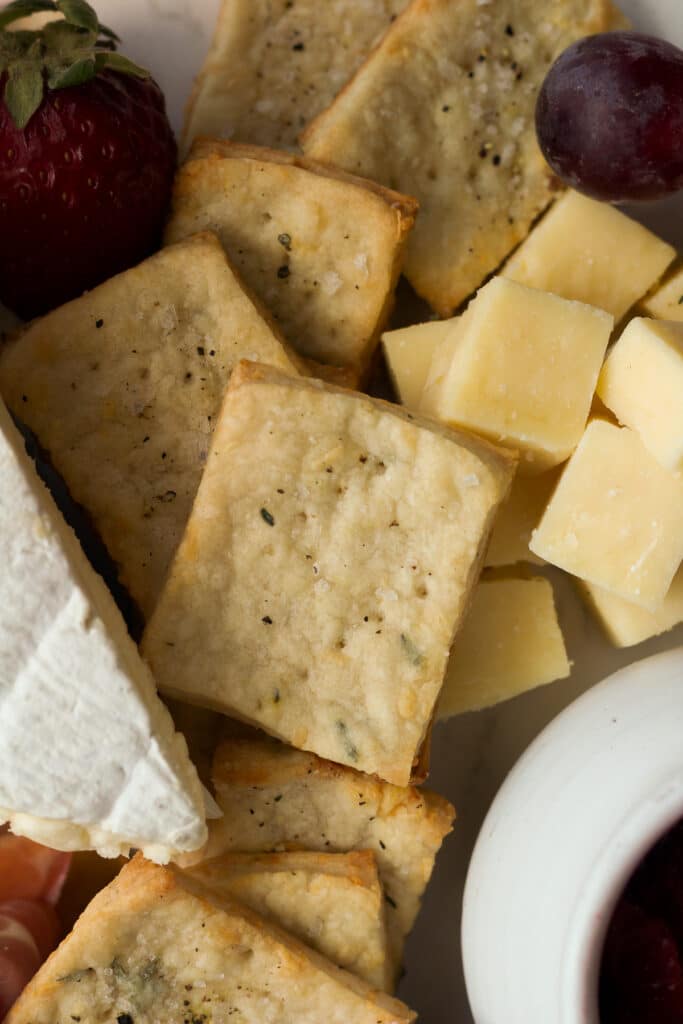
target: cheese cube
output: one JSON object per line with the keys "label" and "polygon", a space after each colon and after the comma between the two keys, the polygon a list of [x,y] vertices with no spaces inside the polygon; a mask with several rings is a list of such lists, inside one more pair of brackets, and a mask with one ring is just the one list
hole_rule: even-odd
{"label": "cheese cube", "polygon": [[678,260],[656,289],[644,298],[640,306],[647,316],[670,321],[683,321],[683,264]]}
{"label": "cheese cube", "polygon": [[457,318],[449,320],[436,320],[384,333],[381,338],[389,373],[401,404],[418,410],[422,393],[428,377],[432,360],[437,349],[445,340]]}
{"label": "cheese cube", "polygon": [[494,578],[480,581],[465,622],[454,643],[438,708],[439,718],[445,718],[467,711],[479,710],[569,675],[570,669],[562,634],[556,615],[551,584],[547,579]]}
{"label": "cheese cube", "polygon": [[496,520],[484,564],[488,567],[508,566],[521,562],[530,562],[542,565],[542,560],[528,549],[532,533],[540,521],[559,477],[558,470],[552,470],[546,473],[535,476],[516,475],[509,496],[503,504]]}
{"label": "cheese cube", "polygon": [[630,323],[610,352],[601,372],[597,389],[598,396],[622,423],[637,431],[646,447],[665,467],[674,470],[683,469],[683,323],[667,322],[635,317]]}
{"label": "cheese cube", "polygon": [[516,460],[476,438],[450,431],[389,404],[245,362],[231,380],[190,521],[159,602],[144,636],[143,646],[161,690],[254,723],[285,742],[406,786],[431,722],[453,638],[469,601],[496,512],[510,485]]}
{"label": "cheese cube", "polygon": [[577,445],[589,414],[593,394],[613,323],[612,316],[599,309],[520,285],[499,276],[482,288],[463,316],[456,334],[451,334],[438,354],[445,359],[450,344],[450,363],[445,368],[436,359],[423,394],[421,411],[452,425],[473,431],[522,452],[521,470],[541,471],[563,462]]}
{"label": "cheese cube", "polygon": [[500,271],[504,276],[520,283],[601,308],[611,313],[617,321],[645,294],[662,275],[675,256],[674,248],[609,204],[593,200],[570,190],[554,204]]}
{"label": "cheese cube", "polygon": [[683,567],[676,575],[662,604],[653,612],[647,610],[612,594],[599,587],[580,581],[579,587],[590,608],[594,612],[611,642],[618,647],[629,647],[666,632],[683,621]]}
{"label": "cheese cube", "polygon": [[531,550],[542,558],[576,576],[655,612],[664,599],[683,557],[683,478],[662,467],[651,455],[634,431],[597,419],[591,422],[562,476],[540,524],[532,537]]}

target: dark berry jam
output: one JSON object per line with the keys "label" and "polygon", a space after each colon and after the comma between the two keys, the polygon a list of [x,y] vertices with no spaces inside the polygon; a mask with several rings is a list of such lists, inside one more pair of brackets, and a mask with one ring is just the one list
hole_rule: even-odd
{"label": "dark berry jam", "polygon": [[600,973],[600,1024],[683,1024],[683,820],[657,843],[635,871],[619,901],[607,933]]}

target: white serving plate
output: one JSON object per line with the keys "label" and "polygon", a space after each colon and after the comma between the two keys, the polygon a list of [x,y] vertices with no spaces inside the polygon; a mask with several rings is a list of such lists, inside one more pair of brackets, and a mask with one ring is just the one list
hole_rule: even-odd
{"label": "white serving plate", "polygon": [[[463,887],[469,858],[478,830],[502,780],[527,745],[558,712],[593,684],[628,663],[683,643],[683,626],[662,638],[625,651],[617,651],[607,643],[575,594],[568,578],[551,572],[573,668],[572,677],[485,712],[463,716],[435,729],[432,751],[432,768],[429,785],[455,802],[459,821],[444,847],[419,920],[408,946],[405,977],[399,995],[418,1011],[422,1024],[471,1024],[461,965],[459,933]],[[119,32],[126,53],[151,69],[165,92],[172,120],[177,129],[193,78],[206,52],[220,0],[95,0],[101,19]],[[638,29],[667,38],[683,47],[683,0],[621,0],[620,5]],[[631,211],[665,238],[683,249],[683,194],[673,199]],[[545,0],[537,0],[541,11]]]}

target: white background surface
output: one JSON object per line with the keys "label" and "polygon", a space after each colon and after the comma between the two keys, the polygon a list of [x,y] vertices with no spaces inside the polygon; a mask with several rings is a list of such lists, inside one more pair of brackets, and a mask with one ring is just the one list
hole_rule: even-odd
{"label": "white background surface", "polygon": [[[554,578],[559,612],[574,665],[571,678],[484,713],[463,716],[435,729],[430,786],[449,797],[458,808],[457,828],[445,844],[417,926],[408,946],[407,973],[399,994],[417,1010],[423,1024],[471,1024],[460,966],[459,927],[462,889],[469,856],[478,828],[502,779],[527,744],[556,713],[590,685],[630,661],[683,642],[683,628],[663,638],[620,653],[610,648],[577,599],[568,579]],[[102,19],[122,35],[124,51],[151,69],[165,92],[174,125],[178,128],[192,79],[203,60],[218,7],[218,0],[94,0]],[[621,6],[639,29],[663,36],[683,46],[683,0],[622,0]],[[636,215],[683,250],[683,199],[679,198],[635,211]],[[538,0],[540,12],[545,0]]]}

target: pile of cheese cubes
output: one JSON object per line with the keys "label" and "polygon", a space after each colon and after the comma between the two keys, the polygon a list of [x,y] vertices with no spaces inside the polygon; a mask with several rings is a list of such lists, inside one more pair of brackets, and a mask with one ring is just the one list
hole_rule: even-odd
{"label": "pile of cheese cubes", "polygon": [[382,337],[388,365],[400,401],[457,428],[477,433],[520,452],[520,471],[494,533],[470,614],[453,650],[441,704],[443,716],[483,706],[569,674],[569,665],[548,579],[532,576],[524,563],[550,564],[571,573],[613,644],[624,648],[666,631],[683,619],[683,269],[676,267],[661,281],[676,254],[669,245],[612,207],[568,191],[553,206],[497,275],[482,288],[460,316],[389,332]]}

